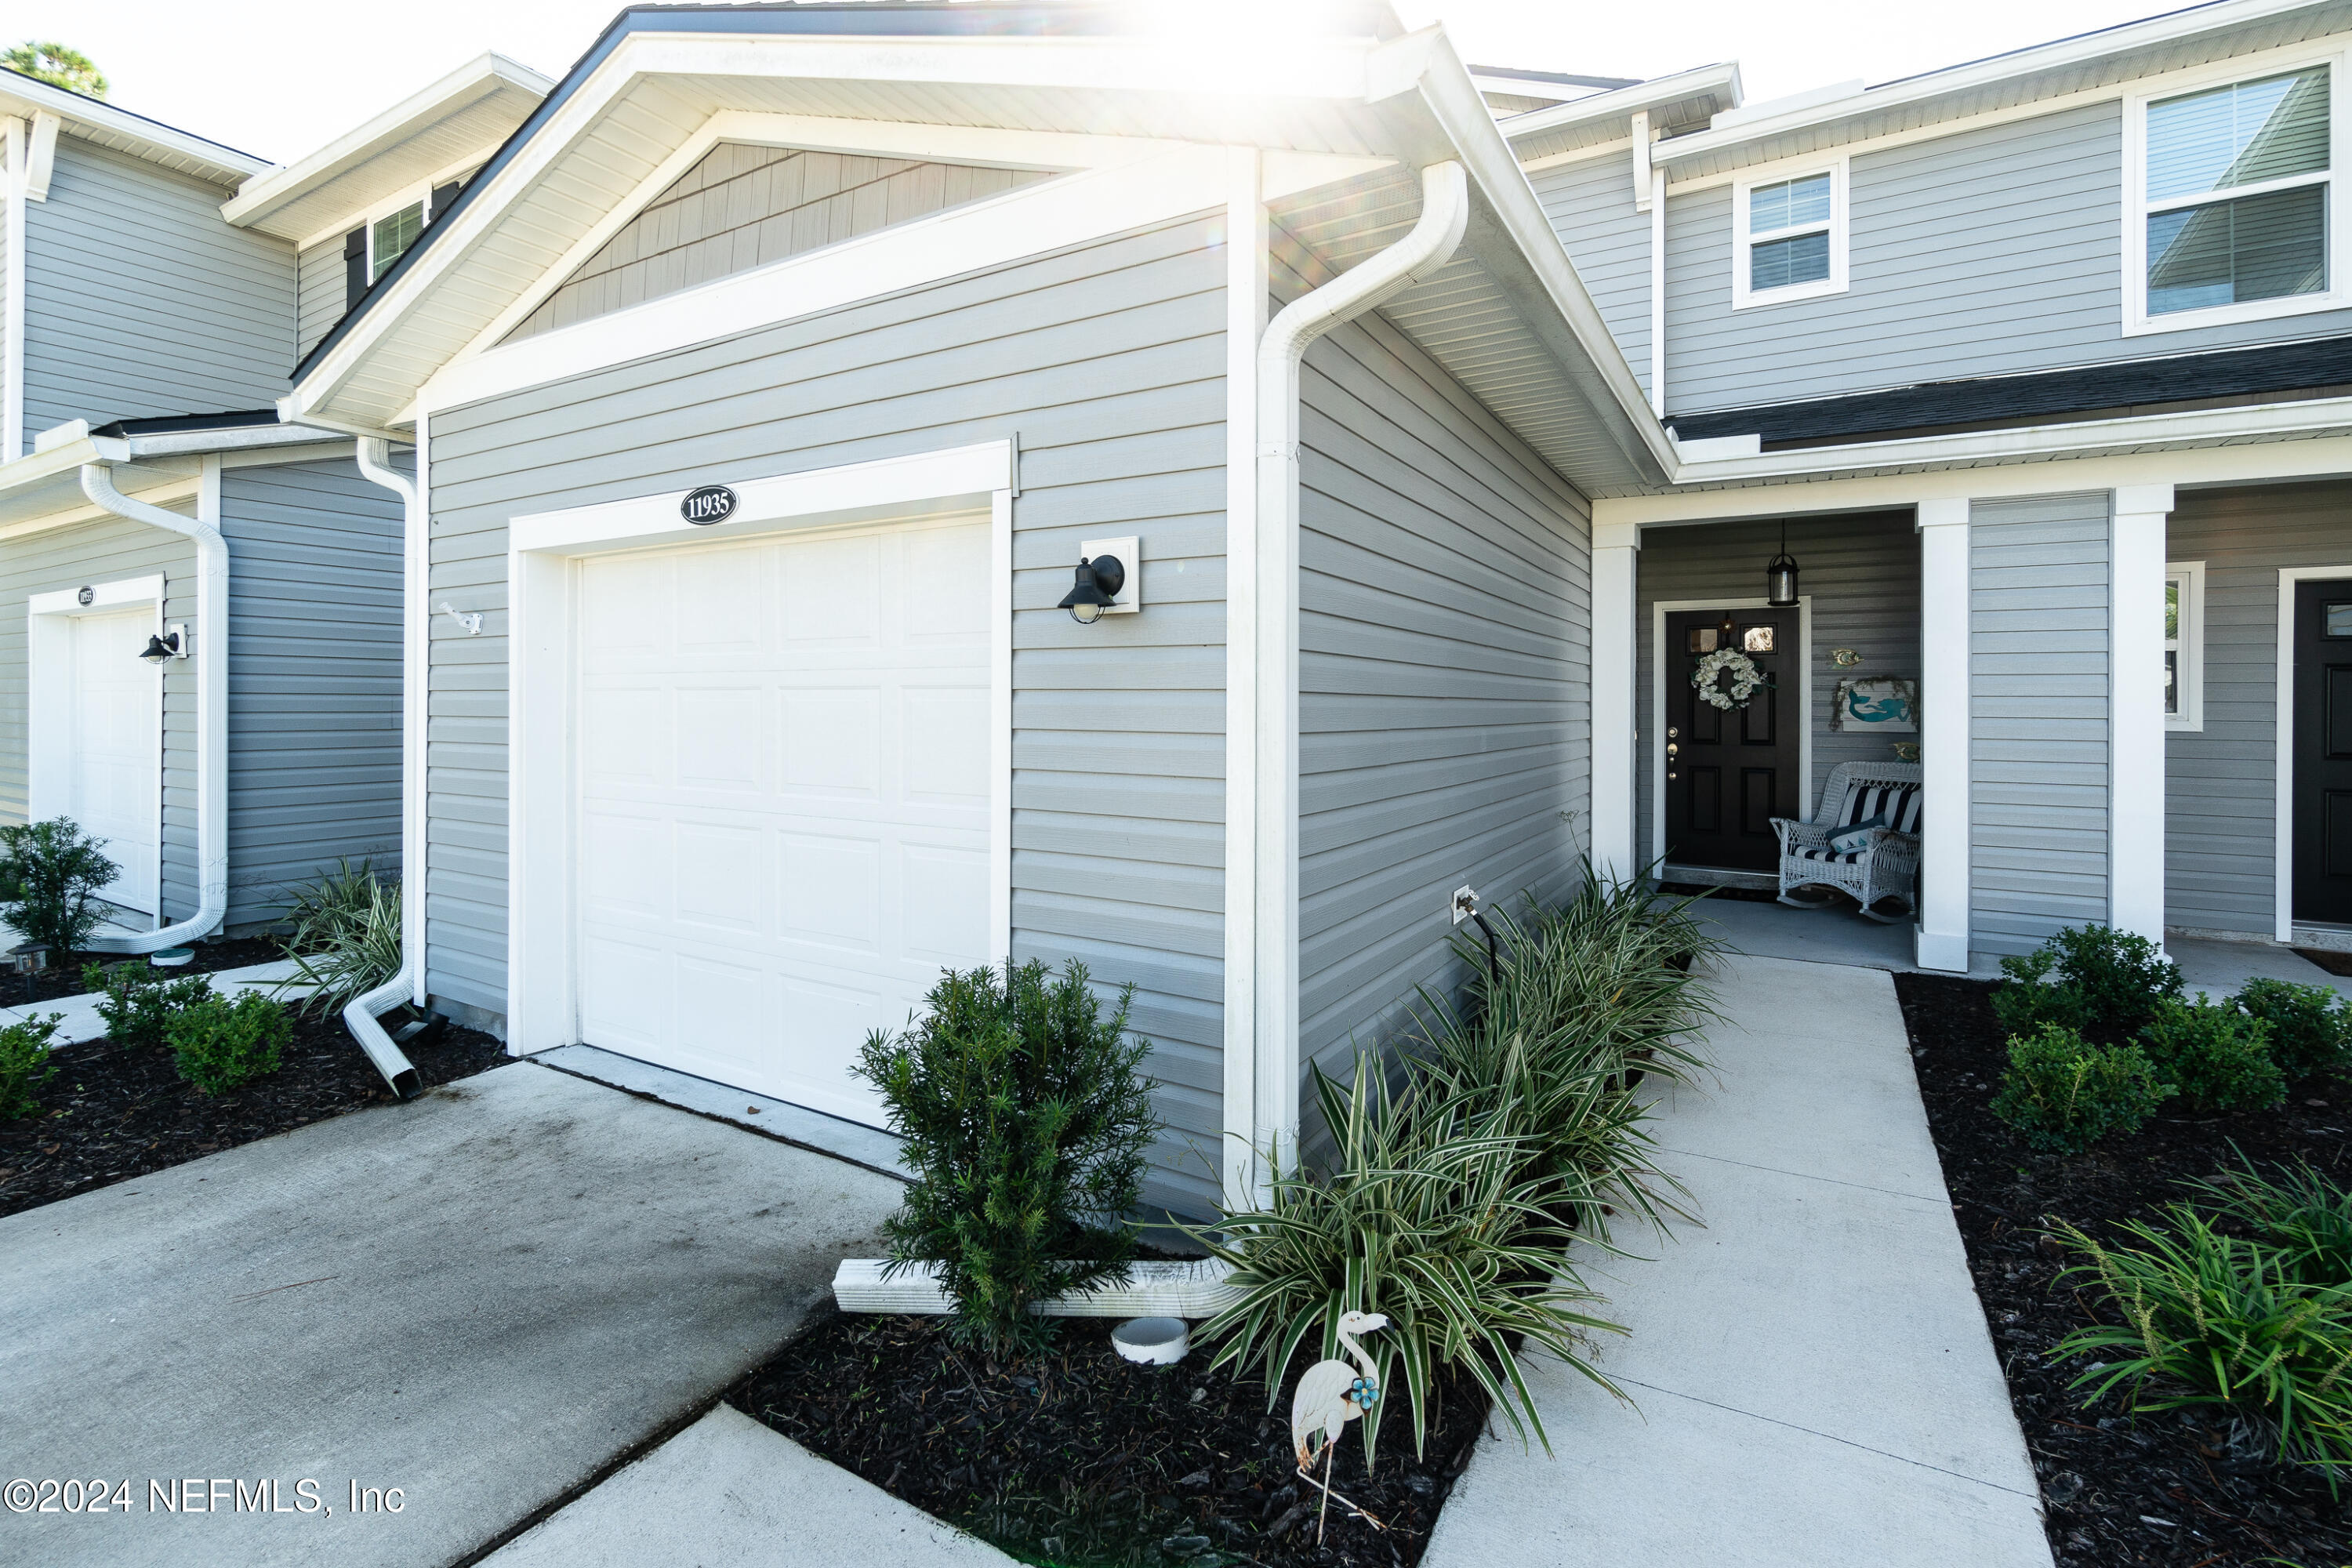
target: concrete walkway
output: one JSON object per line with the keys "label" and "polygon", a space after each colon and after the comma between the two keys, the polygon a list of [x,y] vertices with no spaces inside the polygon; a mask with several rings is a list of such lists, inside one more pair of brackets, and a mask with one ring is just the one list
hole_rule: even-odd
{"label": "concrete walkway", "polygon": [[1602,1347],[1598,1362],[1640,1405],[1630,1410],[1554,1363],[1540,1363],[1535,1382],[1557,1457],[1507,1437],[1486,1439],[1440,1518],[1425,1568],[1816,1568],[1824,1563],[1908,1568],[2050,1568],[2038,1490],[1969,1275],[1922,1107],[1890,976],[1879,970],[1737,956],[1720,963],[1717,994],[1728,1020],[1708,1032],[1720,1085],[1667,1095],[1658,1127],[1664,1165],[1690,1187],[1706,1223],[1665,1239],[1629,1232],[1619,1239],[1656,1261],[1588,1259],[1586,1268],[1632,1336]]}
{"label": "concrete walkway", "polygon": [[[0,1562],[73,1566],[339,1564],[437,1568],[489,1547],[688,1421],[794,1331],[844,1256],[871,1255],[903,1188],[889,1178],[525,1061],[447,1086],[409,1104],[364,1110],[0,1220],[0,1478],[101,1478],[128,1482],[129,1514],[0,1513]],[[353,1488],[381,1489],[385,1510],[352,1512]],[[236,1505],[267,1480],[277,1512]]]}
{"label": "concrete walkway", "polygon": [[[36,1017],[58,1016],[61,1021],[52,1043],[65,1045],[103,1037],[108,1031],[97,1010],[100,994],[86,993],[19,1007],[0,1008],[0,1026]],[[210,973],[215,991],[232,997],[250,990],[262,990],[287,1000],[309,993],[310,985],[286,986],[281,984],[296,973],[297,965],[293,959],[280,959],[270,963]],[[186,971],[161,972],[176,975]]]}

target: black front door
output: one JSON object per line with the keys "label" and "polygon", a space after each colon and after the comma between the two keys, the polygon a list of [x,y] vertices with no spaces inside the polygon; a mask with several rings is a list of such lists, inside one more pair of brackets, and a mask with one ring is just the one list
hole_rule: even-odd
{"label": "black front door", "polygon": [[[1731,611],[1735,630],[1727,645],[1720,631],[1725,612],[1681,612],[1666,616],[1667,728],[1661,759],[1665,771],[1665,858],[1673,864],[1762,871],[1776,869],[1779,849],[1769,818],[1800,816],[1799,727],[1803,721],[1797,687],[1797,611],[1756,610]],[[1743,650],[1768,681],[1741,705],[1726,710],[1707,702],[1691,680],[1704,658],[1724,645]],[[1714,683],[1727,693],[1734,677],[1727,670]]]}
{"label": "black front door", "polygon": [[2352,579],[2298,583],[2295,603],[2293,788],[2293,915],[2300,920],[2352,924]]}

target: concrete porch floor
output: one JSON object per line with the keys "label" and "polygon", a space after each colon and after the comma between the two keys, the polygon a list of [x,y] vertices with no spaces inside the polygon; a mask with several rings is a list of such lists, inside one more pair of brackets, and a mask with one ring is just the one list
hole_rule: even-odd
{"label": "concrete porch floor", "polygon": [[[1897,973],[1921,973],[1913,961],[1914,929],[1908,921],[1886,925],[1863,917],[1847,903],[1815,911],[1742,899],[1710,896],[1700,900],[1693,912],[1738,952],[1756,956],[1855,966]],[[2174,935],[2167,939],[2166,952],[2181,967],[2187,991],[2207,991],[2218,998],[2259,975],[2343,989],[2347,983],[2286,948],[2273,943],[2226,942]],[[1985,962],[1969,972],[1974,979],[2000,979],[1998,964]]]}

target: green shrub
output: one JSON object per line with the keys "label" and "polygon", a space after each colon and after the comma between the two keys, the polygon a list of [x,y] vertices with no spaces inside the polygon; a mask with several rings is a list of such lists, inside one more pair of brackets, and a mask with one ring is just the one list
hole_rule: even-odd
{"label": "green shrub", "polygon": [[62,1015],[52,1014],[45,1017],[30,1017],[0,1028],[0,1120],[14,1120],[34,1115],[38,1111],[37,1090],[58,1071],[51,1057],[51,1039],[62,1021]]}
{"label": "green shrub", "polygon": [[84,988],[100,995],[95,1008],[107,1026],[109,1038],[123,1044],[157,1045],[166,1042],[168,1027],[178,1015],[213,996],[210,976],[202,973],[174,976],[142,959],[111,963],[88,963],[83,970]]}
{"label": "green shrub", "polygon": [[2298,1282],[2276,1249],[2260,1241],[2231,1237],[2188,1205],[2174,1205],[2166,1226],[2131,1220],[2122,1229],[2139,1246],[2103,1246],[2073,1226],[2060,1226],[2059,1236],[2085,1261],[2066,1271],[2098,1294],[2122,1321],[2079,1329],[2053,1349],[2052,1359],[2097,1358],[2071,1385],[2090,1390],[2087,1404],[2121,1384],[2138,1411],[2223,1405],[2253,1416],[2276,1431],[2278,1458],[2326,1468],[2331,1476],[2352,1460],[2352,1289]]}
{"label": "green shrub", "polygon": [[118,879],[119,870],[102,850],[102,841],[91,838],[68,818],[61,817],[38,823],[0,826],[0,879],[13,889],[0,911],[24,940],[49,944],[58,961],[85,947],[106,916],[95,902],[97,893]]}
{"label": "green shrub", "polygon": [[2270,1026],[2272,1055],[2290,1082],[2352,1066],[2352,1013],[2344,1008],[2333,988],[2258,977],[2243,985],[2231,1000],[2239,1009]]}
{"label": "green shrub", "polygon": [[366,861],[354,868],[348,859],[339,862],[338,870],[294,894],[285,914],[290,927],[284,943],[297,968],[279,988],[308,987],[304,1005],[335,1013],[356,998],[389,982],[400,970],[403,953],[402,888],[398,882],[381,879]]}
{"label": "green shrub", "polygon": [[2141,1031],[2140,1042],[2159,1070],[2178,1087],[2185,1105],[2205,1111],[2252,1110],[2278,1105],[2285,1097],[2285,1079],[2271,1054],[2269,1025],[2228,1005],[2210,1003],[2201,992],[2194,1003],[2169,999],[2159,1005],[2152,1021]]}
{"label": "green shrub", "polygon": [[2045,1022],[2034,1033],[2008,1041],[2008,1067],[1990,1109],[2040,1152],[2076,1154],[2105,1137],[2136,1131],[2175,1089],[2160,1080],[2154,1064],[2139,1047],[2090,1045],[2070,1027]]}
{"label": "green shrub", "polygon": [[2181,985],[2181,972],[2147,938],[2102,924],[2062,929],[2032,954],[2003,958],[2000,965],[2009,981],[1996,991],[1992,1005],[2004,1032],[2012,1036],[2029,1036],[2049,1023],[2074,1029],[2096,1043],[2126,1044],[2151,1020],[2159,1004],[2174,996]]}
{"label": "green shrub", "polygon": [[247,991],[234,1000],[213,994],[178,1012],[169,1022],[165,1037],[173,1050],[180,1075],[206,1095],[221,1093],[278,1069],[283,1050],[292,1037],[292,1019],[285,1006],[259,992]]}
{"label": "green shrub", "polygon": [[2213,1213],[2228,1217],[2278,1253],[2289,1278],[2308,1285],[2352,1287],[2352,1194],[2305,1163],[2277,1175],[2265,1175],[2241,1153],[2241,1169],[2214,1181],[2192,1183]]}
{"label": "green shrub", "polygon": [[1136,1240],[1125,1215],[1139,1204],[1147,1152],[1158,1131],[1146,1085],[1137,1073],[1150,1043],[1127,1038],[1132,985],[1106,1019],[1082,966],[1073,960],[1055,980],[1041,962],[1015,967],[1008,961],[1002,971],[947,972],[926,998],[928,1013],[901,1035],[877,1030],[865,1045],[857,1072],[878,1088],[913,1179],[900,1210],[887,1222],[893,1266],[930,1263],[955,1305],[950,1334],[994,1352],[1034,1349],[1052,1336],[1056,1321],[1030,1314],[1031,1304],[1068,1291],[1125,1279]]}
{"label": "green shrub", "polygon": [[1349,1310],[1384,1313],[1389,1326],[1363,1342],[1385,1395],[1363,1417],[1368,1462],[1391,1408],[1409,1410],[1417,1452],[1441,1418],[1437,1373],[1447,1367],[1475,1378],[1517,1430],[1549,1444],[1519,1358],[1538,1350],[1557,1357],[1612,1394],[1619,1393],[1586,1359],[1580,1343],[1592,1331],[1624,1331],[1578,1309],[1600,1299],[1579,1281],[1562,1256],[1573,1234],[1552,1206],[1556,1183],[1527,1174],[1533,1142],[1512,1109],[1433,1101],[1412,1088],[1391,1095],[1376,1058],[1363,1058],[1344,1093],[1318,1068],[1311,1073],[1316,1102],[1338,1145],[1326,1175],[1275,1161],[1265,1208],[1224,1215],[1215,1234],[1193,1233],[1224,1264],[1242,1298],[1201,1328],[1202,1340],[1221,1343],[1212,1366],[1259,1367],[1273,1403],[1304,1345],[1324,1359],[1338,1355],[1338,1321]]}

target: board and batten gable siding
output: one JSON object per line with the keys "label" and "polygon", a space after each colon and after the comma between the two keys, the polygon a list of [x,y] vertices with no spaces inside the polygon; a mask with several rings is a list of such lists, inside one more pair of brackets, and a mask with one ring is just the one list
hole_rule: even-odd
{"label": "board and batten gable siding", "polygon": [[298,363],[332,329],[347,311],[348,270],[343,250],[345,240],[339,236],[300,251],[297,259],[295,357]]}
{"label": "board and batten gable siding", "polygon": [[289,889],[315,880],[347,858],[396,876],[401,862],[403,503],[344,459],[226,469],[221,478],[221,527],[232,557],[228,736],[230,883],[226,925],[231,929],[268,921],[283,908]]}
{"label": "board and batten gable siding", "polygon": [[2278,602],[2281,568],[2352,568],[2352,484],[2336,481],[2179,492],[2168,525],[2168,561],[2205,563],[2202,731],[2167,732],[2167,925],[2270,937],[2274,933]]}
{"label": "board and batten gable siding", "polygon": [[[433,601],[486,614],[480,637],[436,620],[432,642],[427,982],[436,994],[493,1014],[504,1013],[507,919],[507,520],[520,514],[1019,437],[1021,492],[1014,503],[1013,957],[1083,961],[1102,984],[1137,983],[1133,1030],[1154,1043],[1148,1064],[1171,1134],[1156,1152],[1151,1200],[1200,1214],[1214,1200],[1222,1123],[1225,348],[1222,226],[1207,216],[1128,233],[435,416],[432,422]],[[1080,626],[1058,608],[1083,540],[1131,533],[1141,540],[1143,612]]]}
{"label": "board and batten gable siding", "polygon": [[1052,177],[1040,172],[720,142],[632,219],[507,336],[509,342]]}
{"label": "board and batten gable siding", "polygon": [[[59,672],[28,668],[28,599],[35,595],[154,574],[165,577],[165,620],[187,625],[192,639],[203,636],[197,617],[193,542],[129,520],[107,518],[13,538],[0,553],[0,820],[17,824],[27,820],[27,690],[34,680],[64,679]],[[193,661],[173,661],[163,668],[163,852],[162,902],[166,921],[193,916],[199,903],[195,861],[195,684]],[[193,500],[170,504],[168,510],[193,516]],[[126,646],[121,657],[135,659],[140,648]]]}
{"label": "board and batten gable siding", "polygon": [[117,419],[268,407],[287,391],[294,348],[294,253],[289,243],[226,224],[218,211],[227,191],[72,137],[59,137],[48,200],[26,204],[25,388],[26,447],[39,431],[79,417],[99,425]]}
{"label": "board and batten gable siding", "polygon": [[2110,495],[2102,492],[1972,503],[1970,512],[1971,951],[1996,955],[2031,951],[2061,927],[2106,921],[2109,909]]}
{"label": "board and batten gable siding", "polygon": [[[1786,522],[1786,549],[1800,564],[1800,594],[1811,601],[1811,776],[1801,782],[1801,817],[1813,818],[1829,770],[1842,761],[1895,761],[1885,737],[1832,730],[1837,681],[1846,677],[1919,677],[1919,547],[1912,511],[1797,519]],[[1654,800],[1663,737],[1656,732],[1656,608],[1658,604],[1762,599],[1767,563],[1782,549],[1782,523],[1769,521],[1646,529],[1637,556],[1637,843],[1645,860],[1664,853],[1655,827]],[[1669,679],[1687,679],[1687,658],[1669,648]],[[1841,669],[1832,657],[1841,647],[1861,654],[1861,665]],[[1671,712],[1675,689],[1665,692]]]}
{"label": "board and batten gable siding", "polygon": [[[2122,330],[2122,105],[2110,100],[1875,151],[1865,142],[1851,147],[1849,288],[1842,294],[1732,310],[1732,184],[1668,195],[1667,402],[1672,415],[1780,402],[1938,380],[2014,374],[2352,331],[2352,311],[2335,310],[2127,338]],[[1573,255],[1580,232],[1604,226],[1603,219],[1580,215],[1571,223],[1554,216]],[[1630,184],[1602,184],[1608,212],[1631,213]]]}
{"label": "board and batten gable siding", "polygon": [[1302,1057],[1350,1078],[1352,1051],[1387,1046],[1426,986],[1444,992],[1459,982],[1449,895],[1467,883],[1496,905],[1516,908],[1524,895],[1556,899],[1574,878],[1590,797],[1590,510],[1583,498],[1377,314],[1336,329],[1308,349],[1301,379],[1300,560],[1299,1008]]}
{"label": "board and batten gable siding", "polygon": [[1650,391],[1652,322],[1652,215],[1634,209],[1630,153],[1621,148],[1595,158],[1533,172],[1530,184],[1615,342],[1645,392]]}

